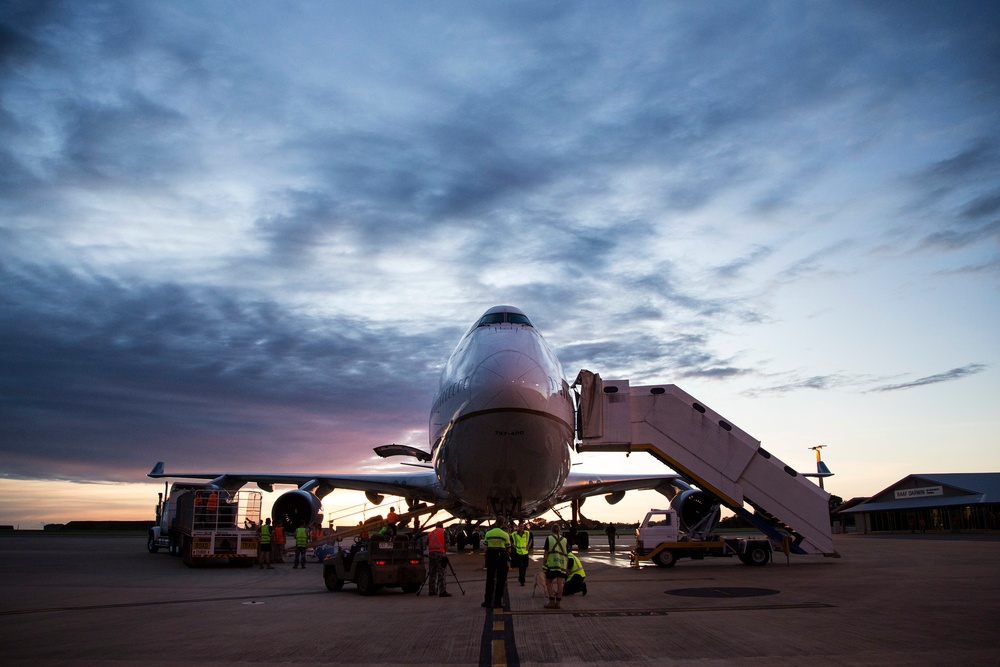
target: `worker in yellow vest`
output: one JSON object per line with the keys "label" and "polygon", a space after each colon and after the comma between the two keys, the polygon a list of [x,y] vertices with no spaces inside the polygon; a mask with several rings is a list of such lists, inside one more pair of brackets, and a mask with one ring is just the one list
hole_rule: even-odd
{"label": "worker in yellow vest", "polygon": [[306,551],[308,543],[308,531],[305,525],[301,525],[295,529],[295,543],[294,564],[293,569],[298,569],[300,565],[304,570],[306,563]]}
{"label": "worker in yellow vest", "polygon": [[548,609],[561,609],[561,602],[567,571],[569,549],[567,539],[561,535],[561,529],[558,523],[551,522],[551,533],[546,540],[544,550],[544,566],[546,581],[546,585],[549,601],[544,607]]}
{"label": "worker in yellow vest", "polygon": [[517,531],[511,534],[511,538],[513,547],[513,552],[511,558],[511,565],[518,568],[518,579],[520,586],[525,586],[526,571],[529,563],[529,545],[531,538],[530,532],[527,528],[526,523],[522,521],[519,525]]}
{"label": "worker in yellow vest", "polygon": [[483,607],[502,607],[509,564],[511,540],[509,535],[505,528],[505,521],[498,517],[494,526],[485,535],[486,550],[485,557],[487,574]]}
{"label": "worker in yellow vest", "polygon": [[268,517],[258,530],[259,542],[259,563],[260,569],[264,569],[265,563],[268,569],[274,569],[271,564],[272,536],[271,519]]}
{"label": "worker in yellow vest", "polygon": [[587,595],[587,586],[585,580],[586,575],[581,561],[576,555],[570,552],[567,557],[567,574],[563,592],[565,596],[573,595],[579,591],[583,596]]}

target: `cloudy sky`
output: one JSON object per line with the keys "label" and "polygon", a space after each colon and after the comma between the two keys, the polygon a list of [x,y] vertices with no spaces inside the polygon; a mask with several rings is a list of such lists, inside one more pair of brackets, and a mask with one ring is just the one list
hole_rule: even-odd
{"label": "cloudy sky", "polygon": [[[488,307],[505,302],[522,308],[558,351],[570,380],[581,367],[635,383],[676,383],[747,431],[794,468],[810,469],[816,444],[837,474],[826,487],[843,498],[872,494],[910,473],[1000,471],[1000,134],[1000,10],[993,2],[630,3],[14,2],[0,6],[0,521],[29,527],[72,518],[148,518],[158,485],[143,478],[157,459],[174,469],[354,472],[398,464],[373,461],[371,447],[393,441],[427,447],[427,416],[439,370],[465,328]],[[656,472],[659,463],[588,454],[577,469]]]}

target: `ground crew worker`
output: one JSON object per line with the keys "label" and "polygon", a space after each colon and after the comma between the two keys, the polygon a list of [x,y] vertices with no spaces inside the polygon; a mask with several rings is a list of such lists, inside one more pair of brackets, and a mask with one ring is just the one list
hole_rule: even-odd
{"label": "ground crew worker", "polygon": [[586,575],[580,559],[574,554],[570,552],[567,557],[567,574],[563,594],[567,596],[580,592],[585,596],[587,593],[587,586],[585,580]]}
{"label": "ground crew worker", "polygon": [[606,527],[605,531],[607,536],[610,552],[615,555],[616,549],[616,544],[617,530],[614,524],[609,522]]}
{"label": "ground crew worker", "polygon": [[280,522],[275,522],[274,529],[274,536],[272,542],[272,560],[276,563],[284,563],[284,552],[286,541],[283,524]]}
{"label": "ground crew worker", "polygon": [[261,525],[258,531],[259,539],[259,563],[260,569],[264,569],[266,563],[267,569],[274,569],[271,564],[272,535],[271,518],[266,518],[264,524]]}
{"label": "ground crew worker", "polygon": [[437,595],[441,597],[452,597],[446,590],[446,582],[445,569],[447,565],[447,547],[449,542],[447,534],[443,526],[443,522],[439,521],[428,535],[428,546],[429,568],[428,576],[429,586],[429,596]]}
{"label": "ground crew worker", "polygon": [[204,506],[205,508],[205,497],[201,494],[196,492],[194,500],[194,516],[195,526],[198,528],[203,529],[207,528],[205,513]]}
{"label": "ground crew worker", "polygon": [[485,534],[486,551],[485,555],[487,574],[483,607],[502,607],[507,575],[509,567],[509,551],[511,543],[510,536],[505,529],[505,525],[503,519],[498,519],[493,527]]}
{"label": "ground crew worker", "polygon": [[206,504],[206,519],[207,517],[209,527],[216,529],[218,528],[218,514],[219,498],[217,492],[214,491],[209,494]]}
{"label": "ground crew worker", "polygon": [[304,569],[306,564],[306,550],[308,542],[308,531],[306,526],[302,525],[295,529],[295,541],[294,564],[293,569],[298,569],[301,561],[301,568]]}
{"label": "ground crew worker", "polygon": [[544,567],[546,579],[546,585],[549,601],[544,607],[548,609],[560,609],[567,569],[569,549],[566,538],[561,536],[561,530],[559,524],[554,522],[551,525],[551,533],[546,540],[544,550]]}
{"label": "ground crew worker", "polygon": [[390,511],[388,513],[386,517],[386,521],[388,526],[388,532],[394,537],[397,533],[397,529],[398,515],[396,512],[394,507],[390,507]]}
{"label": "ground crew worker", "polygon": [[518,581],[521,586],[525,586],[525,580],[526,572],[529,562],[529,545],[531,538],[530,531],[527,530],[525,522],[521,522],[518,527],[517,531],[511,534],[513,549],[511,560],[511,565],[518,568]]}

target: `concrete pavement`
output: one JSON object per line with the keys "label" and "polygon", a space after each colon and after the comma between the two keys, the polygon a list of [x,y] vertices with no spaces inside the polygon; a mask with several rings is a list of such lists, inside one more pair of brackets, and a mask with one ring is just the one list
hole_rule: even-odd
{"label": "concrete pavement", "polygon": [[543,610],[544,595],[532,592],[530,577],[541,567],[536,552],[525,588],[508,578],[509,603],[503,611],[481,609],[484,579],[481,553],[450,554],[464,597],[449,574],[449,598],[407,595],[393,589],[362,598],[350,584],[340,593],[326,592],[318,563],[296,571],[289,562],[270,570],[212,567],[191,570],[164,553],[147,554],[143,537],[101,537],[14,533],[0,536],[0,631],[4,665],[170,664],[505,665],[579,664],[772,665],[778,661],[828,665],[996,665],[1000,660],[995,638],[1000,627],[1000,542],[971,536],[923,537],[835,536],[835,546],[844,558],[794,557],[789,567],[780,554],[769,567],[747,567],[734,559],[682,560],[673,568],[631,569],[620,538],[618,557],[610,556],[602,535],[582,558],[588,575],[589,595],[565,598],[561,611]]}

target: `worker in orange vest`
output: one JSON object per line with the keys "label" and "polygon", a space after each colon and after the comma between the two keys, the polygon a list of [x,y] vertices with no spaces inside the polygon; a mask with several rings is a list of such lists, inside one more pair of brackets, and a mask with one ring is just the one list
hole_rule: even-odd
{"label": "worker in orange vest", "polygon": [[286,538],[283,525],[281,522],[276,522],[274,529],[274,537],[272,543],[273,562],[280,563],[284,563],[284,552],[286,544]]}
{"label": "worker in orange vest", "polygon": [[398,515],[396,512],[394,507],[390,507],[390,510],[386,516],[386,520],[389,534],[395,536],[397,532]]}
{"label": "worker in orange vest", "polygon": [[428,535],[428,547],[429,569],[428,577],[429,585],[429,596],[437,595],[441,597],[451,597],[446,588],[445,568],[447,563],[448,536],[443,526],[443,522],[438,521],[434,529]]}
{"label": "worker in orange vest", "polygon": [[205,513],[206,521],[211,528],[217,528],[218,518],[218,512],[219,498],[217,492],[214,491],[209,494],[205,507]]}

